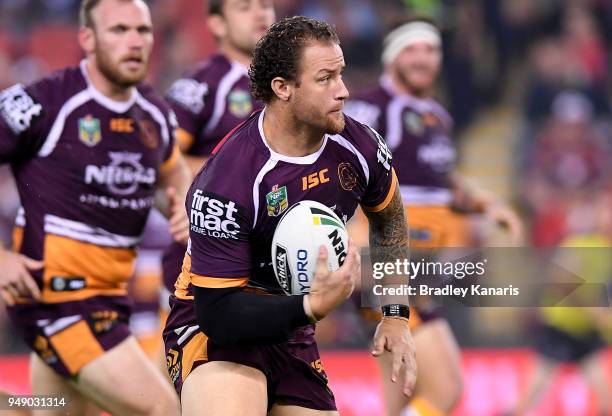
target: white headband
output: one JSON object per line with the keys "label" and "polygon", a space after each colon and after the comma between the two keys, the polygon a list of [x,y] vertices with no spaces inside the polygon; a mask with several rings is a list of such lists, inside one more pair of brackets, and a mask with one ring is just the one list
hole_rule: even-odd
{"label": "white headband", "polygon": [[441,46],[441,38],[440,33],[437,28],[426,22],[416,21],[407,23],[395,29],[386,36],[384,42],[384,47],[382,55],[382,62],[386,65],[392,63],[402,50],[413,43],[420,42],[424,42],[429,43],[435,47]]}

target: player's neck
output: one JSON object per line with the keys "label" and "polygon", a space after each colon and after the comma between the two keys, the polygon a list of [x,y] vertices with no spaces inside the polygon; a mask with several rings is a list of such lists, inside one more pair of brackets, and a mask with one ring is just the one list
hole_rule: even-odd
{"label": "player's neck", "polygon": [[433,87],[425,90],[416,90],[411,88],[396,75],[390,72],[389,77],[391,86],[394,92],[399,95],[406,95],[414,97],[420,99],[428,99],[432,97],[433,91]]}
{"label": "player's neck", "polygon": [[315,130],[296,120],[290,116],[289,111],[285,111],[278,103],[272,103],[266,106],[263,123],[263,130],[268,146],[275,152],[285,156],[294,157],[300,157],[307,156],[316,152],[320,148],[325,136],[324,132],[319,130]]}
{"label": "player's neck", "polygon": [[101,72],[95,63],[92,59],[88,59],[86,65],[87,76],[90,82],[96,90],[105,96],[115,101],[126,101],[130,99],[133,91],[133,87],[127,87],[120,86],[110,80],[103,74]]}
{"label": "player's neck", "polygon": [[240,50],[236,48],[231,46],[229,43],[225,42],[220,44],[219,51],[222,54],[229,60],[239,63],[247,68],[249,67],[252,59],[252,54],[247,54]]}

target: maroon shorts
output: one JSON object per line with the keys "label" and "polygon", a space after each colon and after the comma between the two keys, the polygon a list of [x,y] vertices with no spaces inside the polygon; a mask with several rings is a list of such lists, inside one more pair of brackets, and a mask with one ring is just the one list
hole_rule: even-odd
{"label": "maroon shorts", "polygon": [[23,304],[8,308],[10,318],[14,326],[21,332],[26,343],[42,360],[61,376],[67,378],[75,376],[87,364],[100,356],[130,336],[128,323],[131,307],[128,297],[113,297],[99,296],[80,301],[51,304]]}
{"label": "maroon shorts", "polygon": [[249,366],[258,369],[266,375],[268,396],[268,410],[275,404],[298,406],[318,410],[336,410],[335,399],[328,385],[328,381],[322,365],[318,349],[314,337],[314,325],[297,329],[289,341],[277,344],[253,345],[245,345],[230,347],[222,347],[216,344],[200,331],[195,322],[178,326],[172,325],[185,307],[190,308],[192,314],[193,303],[178,300],[172,295],[171,300],[172,308],[164,334],[168,372],[180,397],[183,383],[191,372],[198,366],[211,361],[227,361]]}

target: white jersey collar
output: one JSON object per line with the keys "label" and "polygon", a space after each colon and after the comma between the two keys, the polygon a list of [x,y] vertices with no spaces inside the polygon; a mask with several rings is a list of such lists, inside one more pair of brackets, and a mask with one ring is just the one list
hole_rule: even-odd
{"label": "white jersey collar", "polygon": [[306,165],[315,163],[323,152],[326,146],[328,139],[327,133],[324,137],[323,143],[317,151],[309,155],[298,157],[294,157],[283,155],[274,151],[268,144],[267,140],[265,136],[263,127],[263,123],[265,112],[265,107],[261,112],[259,116],[258,123],[258,127],[261,138],[264,144],[269,151],[271,156],[269,157],[273,160],[283,161],[289,163],[295,164]]}

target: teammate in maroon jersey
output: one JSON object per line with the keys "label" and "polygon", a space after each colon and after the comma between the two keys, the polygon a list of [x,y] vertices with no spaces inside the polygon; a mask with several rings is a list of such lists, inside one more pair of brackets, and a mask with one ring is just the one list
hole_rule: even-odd
{"label": "teammate in maroon jersey", "polygon": [[178,238],[187,231],[187,220],[181,205],[189,183],[189,170],[174,141],[175,117],[169,107],[146,86],[142,85],[153,42],[151,18],[147,5],[141,0],[86,0],[82,2],[79,41],[87,56],[79,67],[62,70],[29,86],[16,85],[0,93],[0,161],[11,164],[18,188],[23,209],[17,222],[23,226],[17,242],[18,253],[0,252],[0,267],[3,271],[2,292],[9,304],[9,316],[33,351],[31,364],[33,393],[66,397],[73,413],[81,415],[88,399],[113,414],[172,415],[179,413],[178,400],[164,379],[149,362],[128,330],[129,304],[126,294],[126,281],[132,273],[136,250],[157,188],[171,189],[171,232]]}
{"label": "teammate in maroon jersey", "polygon": [[[294,17],[275,23],[257,45],[250,71],[253,96],[266,104],[265,109],[256,113],[220,143],[190,188],[186,206],[190,220],[190,241],[175,294],[171,296],[171,310],[164,333],[170,375],[181,397],[183,414],[238,415],[337,415],[333,394],[329,389],[314,337],[314,322],[323,318],[350,295],[359,270],[359,256],[355,246],[349,242],[347,261],[335,273],[327,270],[325,249],[317,257],[306,260],[319,263],[310,294],[303,296],[284,296],[274,276],[270,247],[275,227],[287,208],[302,200],[316,200],[330,207],[345,221],[352,216],[358,204],[364,208],[370,221],[372,245],[397,248],[396,254],[407,247],[407,226],[390,154],[383,139],[374,130],[343,115],[342,109],[348,93],[342,80],[344,60],[336,33],[328,24],[313,19]],[[412,340],[407,322],[407,306],[397,301],[395,307],[389,306],[374,339],[376,355],[389,350],[394,359],[394,380],[404,366],[406,392],[410,393],[416,376]],[[325,179],[311,186],[303,179],[313,175]]]}
{"label": "teammate in maroon jersey", "polygon": [[[166,98],[177,115],[179,126],[177,137],[179,146],[184,153],[186,159],[195,175],[201,168],[217,143],[233,128],[246,119],[262,105],[251,97],[249,86],[248,69],[252,56],[252,52],[257,42],[275,20],[275,14],[272,0],[210,0],[208,4],[208,26],[219,45],[219,52],[206,60],[197,64],[171,86]],[[166,250],[163,257],[163,279],[165,288],[168,292],[161,300],[162,308],[168,308],[167,296],[175,290],[174,285],[181,270],[181,266],[186,249],[185,245],[174,242]]]}
{"label": "teammate in maroon jersey", "polygon": [[[446,111],[432,96],[441,61],[441,39],[439,31],[431,21],[426,19],[414,19],[393,30],[386,36],[382,59],[386,69],[377,86],[347,103],[346,113],[376,129],[385,137],[394,157],[400,192],[405,205],[410,229],[410,246],[416,248],[462,247],[468,244],[467,231],[457,210],[463,213],[484,213],[493,220],[507,227],[516,242],[522,234],[520,221],[512,211],[484,192],[473,192],[455,172],[456,149],[452,139],[452,119]],[[417,348],[417,362],[420,370],[415,392],[405,415],[436,415],[449,414],[460,398],[462,382],[459,351],[450,328],[435,307],[426,305],[415,312],[411,322]],[[383,359],[380,363],[383,376],[385,397],[388,415],[398,415],[406,405],[408,399],[384,375],[391,371],[390,364]]]}

